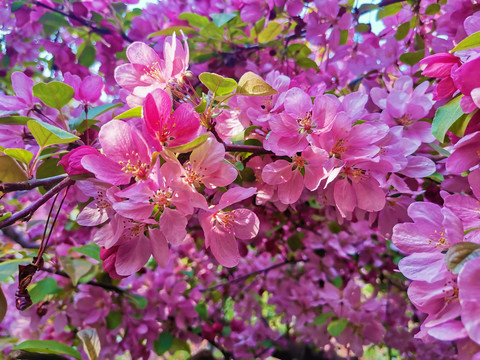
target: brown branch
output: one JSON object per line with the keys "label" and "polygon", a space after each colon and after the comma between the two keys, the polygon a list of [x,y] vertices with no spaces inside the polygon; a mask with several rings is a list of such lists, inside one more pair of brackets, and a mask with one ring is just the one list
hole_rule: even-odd
{"label": "brown branch", "polygon": [[297,260],[286,260],[280,263],[275,264],[269,267],[259,270],[243,275],[239,277],[211,287],[200,290],[203,292],[211,291],[222,287],[225,286],[240,282],[245,280],[252,276],[259,275],[263,273],[267,273],[272,270],[283,266],[289,264],[294,264],[300,262],[307,262],[310,260],[306,259],[301,259]]}
{"label": "brown branch", "polygon": [[225,150],[229,152],[247,152],[255,154],[273,154],[272,152],[263,148],[263,147],[251,145],[229,145],[225,144]]}
{"label": "brown branch", "polygon": [[[100,287],[106,290],[115,292],[120,295],[123,295],[125,292],[125,290],[117,287],[113,285],[105,283],[92,281],[90,281],[86,283],[85,284],[93,286]],[[48,268],[42,268],[41,271],[45,271],[49,273],[58,275],[70,279],[70,276],[66,273],[62,271],[50,269]]]}
{"label": "brown branch", "polygon": [[8,227],[1,230],[4,236],[8,237],[11,240],[17,243],[23,247],[24,248],[32,249],[36,249],[40,247],[36,244],[33,244],[28,241],[24,236],[13,227]]}
{"label": "brown branch", "polygon": [[[84,19],[78,16],[71,12],[65,12],[59,9],[54,8],[50,6],[39,1],[33,1],[34,4],[40,7],[42,7],[54,12],[58,13],[64,16],[76,21],[89,28],[95,33],[101,35],[105,35],[113,33],[109,28],[97,27],[92,24]],[[134,41],[128,37],[123,31],[118,32],[124,40],[131,43]]]}
{"label": "brown branch", "polygon": [[19,220],[24,220],[28,221],[37,209],[57,194],[63,189],[73,184],[75,181],[69,178],[65,178],[59,183],[51,189],[40,198],[28,206],[21,210],[15,213],[8,218],[0,222],[0,229],[2,229],[13,224]]}
{"label": "brown branch", "polygon": [[21,182],[13,183],[0,183],[0,192],[7,193],[15,191],[30,190],[42,186],[46,188],[50,188],[65,179],[68,175],[60,175],[56,176],[42,179],[33,179]]}

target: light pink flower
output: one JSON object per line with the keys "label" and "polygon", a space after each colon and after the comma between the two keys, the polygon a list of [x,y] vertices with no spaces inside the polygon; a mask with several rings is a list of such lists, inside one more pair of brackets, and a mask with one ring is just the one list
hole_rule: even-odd
{"label": "light pink flower", "polygon": [[18,110],[29,109],[33,107],[35,102],[39,101],[37,98],[33,97],[33,93],[32,89],[34,85],[33,80],[27,76],[22,72],[17,71],[12,74],[11,78],[12,86],[16,96],[12,96],[0,94],[0,110],[9,111],[14,111]]}
{"label": "light pink flower", "polygon": [[74,99],[81,102],[85,103],[92,104],[99,100],[102,92],[103,87],[103,83],[102,78],[98,75],[91,75],[84,78],[82,82],[81,78],[77,75],[73,75],[68,72],[64,76],[65,83],[69,85],[73,88],[75,92]]}
{"label": "light pink flower", "polygon": [[235,267],[239,262],[240,256],[236,238],[243,240],[251,239],[257,235],[259,228],[259,219],[253,211],[246,209],[239,209],[228,211],[224,211],[223,209],[254,195],[257,188],[245,188],[237,187],[230,189],[222,195],[218,204],[209,209],[199,216],[200,223],[205,235],[205,243],[206,247],[211,249],[212,253],[220,264],[227,267]]}

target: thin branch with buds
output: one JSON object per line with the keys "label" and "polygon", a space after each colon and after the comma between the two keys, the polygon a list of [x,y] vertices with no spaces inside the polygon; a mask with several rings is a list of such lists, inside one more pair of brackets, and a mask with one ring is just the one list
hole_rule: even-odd
{"label": "thin branch with buds", "polygon": [[280,263],[275,264],[269,267],[259,270],[243,275],[239,277],[223,283],[214,286],[209,288],[202,289],[201,291],[204,292],[210,291],[229,285],[247,280],[249,277],[259,275],[264,273],[265,274],[274,269],[279,268],[288,264],[294,264],[300,262],[307,262],[310,260],[306,259],[299,259],[297,260],[286,260]]}
{"label": "thin branch with buds", "polygon": [[0,229],[2,229],[13,224],[19,220],[28,220],[35,212],[38,208],[44,204],[49,200],[56,195],[63,189],[74,184],[75,180],[68,178],[64,178],[63,180],[51,189],[40,198],[28,206],[21,210],[15,213],[8,218],[0,222]]}
{"label": "thin branch with buds", "polygon": [[66,173],[65,175],[60,175],[52,177],[41,179],[33,179],[21,182],[11,183],[0,183],[0,192],[7,193],[15,191],[30,190],[42,186],[46,188],[50,188],[54,186],[63,180],[67,177]]}

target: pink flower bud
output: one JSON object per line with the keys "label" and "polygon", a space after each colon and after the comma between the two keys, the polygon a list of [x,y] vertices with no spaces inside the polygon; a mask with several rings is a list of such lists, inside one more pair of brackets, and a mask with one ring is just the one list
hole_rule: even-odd
{"label": "pink flower bud", "polygon": [[88,171],[81,165],[81,160],[84,156],[92,154],[98,154],[98,151],[94,148],[90,146],[81,146],[73,150],[64,156],[59,162],[63,167],[68,174],[69,175],[76,175],[88,173]]}

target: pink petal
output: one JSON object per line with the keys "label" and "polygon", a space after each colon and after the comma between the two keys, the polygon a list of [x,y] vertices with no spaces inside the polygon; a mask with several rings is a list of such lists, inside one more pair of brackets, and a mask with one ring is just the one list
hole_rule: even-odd
{"label": "pink petal", "polygon": [[142,235],[121,244],[118,248],[115,263],[116,272],[120,275],[124,276],[128,276],[137,272],[146,264],[152,253],[151,245],[151,241],[142,234]]}
{"label": "pink petal", "polygon": [[126,173],[122,171],[122,166],[103,155],[98,155],[88,155],[83,157],[81,161],[82,166],[87,170],[95,175],[97,179],[113,185],[120,185],[129,184],[132,175]]}
{"label": "pink petal", "polygon": [[134,63],[143,65],[146,67],[153,66],[155,63],[160,64],[161,60],[158,54],[149,46],[144,43],[140,42],[133,42],[127,49],[126,53],[127,57],[131,63]]}
{"label": "pink petal", "polygon": [[383,209],[386,203],[384,190],[380,186],[376,179],[370,178],[359,182],[353,181],[352,185],[356,195],[357,201],[357,205],[360,209],[368,211],[379,211]]}
{"label": "pink petal", "polygon": [[80,93],[83,100],[90,103],[94,103],[100,98],[103,87],[103,82],[101,77],[97,75],[90,75],[85,78],[82,83],[80,89]]}
{"label": "pink petal", "polygon": [[257,235],[259,230],[259,220],[257,216],[253,211],[246,209],[239,209],[231,211],[231,214],[234,216],[233,229],[235,236],[240,239],[245,240],[251,239]]}
{"label": "pink petal", "polygon": [[267,164],[263,169],[262,174],[262,180],[268,184],[272,185],[276,185],[281,184],[288,182],[291,178],[293,173],[292,168],[292,163],[282,159],[283,160],[278,160],[272,163]]}
{"label": "pink petal", "polygon": [[429,282],[439,281],[444,276],[442,272],[446,271],[445,260],[445,255],[439,252],[437,253],[415,253],[406,257],[401,259],[398,265],[400,270],[404,276],[411,280],[417,280]]}
{"label": "pink petal", "polygon": [[168,122],[169,124],[170,132],[169,136],[174,138],[173,140],[169,140],[168,146],[172,147],[182,145],[187,143],[193,140],[197,137],[200,126],[200,118],[198,114],[191,105],[187,104],[181,104],[174,112]]}
{"label": "pink petal", "polygon": [[166,208],[160,217],[159,221],[160,229],[163,233],[168,242],[173,245],[177,245],[181,244],[184,240],[186,236],[186,231],[187,219],[182,213],[177,210]]}
{"label": "pink petal", "polygon": [[244,200],[254,195],[255,195],[257,189],[254,187],[245,188],[241,187],[234,187],[226,191],[222,196],[219,202],[218,206],[215,207],[215,211],[220,210],[233,204]]}
{"label": "pink petal", "polygon": [[151,229],[149,230],[151,249],[152,247],[152,254],[157,263],[161,268],[165,268],[167,266],[169,258],[169,249],[167,241],[164,235],[160,229]]}
{"label": "pink petal", "polygon": [[292,172],[292,176],[290,180],[286,183],[278,185],[278,197],[280,201],[284,204],[292,204],[296,202],[300,197],[303,191],[304,187],[304,180],[302,174],[297,170]]}
{"label": "pink petal", "polygon": [[220,264],[226,267],[233,267],[238,265],[240,258],[237,241],[232,233],[228,233],[223,231],[217,227],[214,227],[211,232],[210,242],[210,248],[214,256]]}
{"label": "pink petal", "polygon": [[341,179],[336,182],[334,186],[334,197],[336,206],[343,218],[344,217],[350,217],[356,205],[356,199],[355,192],[353,188],[347,179]]}
{"label": "pink petal", "polygon": [[11,79],[12,83],[12,87],[17,97],[18,97],[24,100],[26,104],[33,104],[33,94],[32,89],[34,85],[34,81],[22,72],[17,71],[12,74]]}

